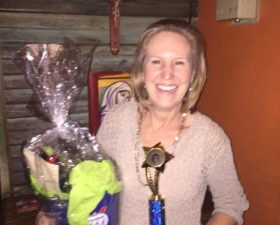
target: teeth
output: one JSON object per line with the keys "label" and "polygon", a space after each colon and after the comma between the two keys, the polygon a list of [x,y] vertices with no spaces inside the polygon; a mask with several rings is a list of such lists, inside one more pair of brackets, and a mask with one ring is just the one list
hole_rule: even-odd
{"label": "teeth", "polygon": [[174,85],[157,85],[157,86],[160,90],[167,91],[171,91],[176,89],[176,86]]}

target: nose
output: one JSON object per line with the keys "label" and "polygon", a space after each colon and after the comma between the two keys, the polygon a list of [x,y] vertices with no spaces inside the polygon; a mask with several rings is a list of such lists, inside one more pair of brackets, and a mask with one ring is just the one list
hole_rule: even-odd
{"label": "nose", "polygon": [[163,79],[167,79],[167,80],[172,78],[174,74],[174,72],[173,65],[170,63],[165,63],[162,67],[162,72],[161,74]]}

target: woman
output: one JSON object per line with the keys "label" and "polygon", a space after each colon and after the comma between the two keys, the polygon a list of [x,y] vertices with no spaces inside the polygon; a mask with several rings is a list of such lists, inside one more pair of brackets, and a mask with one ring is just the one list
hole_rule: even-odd
{"label": "woman", "polygon": [[146,158],[143,147],[151,147],[160,142],[168,154],[175,157],[166,163],[164,172],[160,174],[159,185],[159,191],[165,200],[166,225],[200,225],[201,209],[207,186],[213,195],[214,207],[214,212],[207,224],[224,225],[243,224],[242,214],[249,206],[237,176],[233,160],[229,139],[220,127],[209,118],[195,110],[195,106],[203,87],[206,77],[206,73],[203,44],[199,32],[182,20],[166,19],[158,22],[148,27],[141,37],[136,52],[135,62],[131,72],[131,76],[136,102],[131,102],[113,107],[106,115],[96,137],[102,148],[116,161],[124,187],[121,195],[120,210],[120,225],[149,225],[148,200],[151,195],[151,191],[146,181],[145,170],[142,166]]}

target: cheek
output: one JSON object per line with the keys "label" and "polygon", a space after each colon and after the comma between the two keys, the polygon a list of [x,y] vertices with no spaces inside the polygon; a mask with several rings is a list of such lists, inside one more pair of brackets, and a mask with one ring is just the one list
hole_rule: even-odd
{"label": "cheek", "polygon": [[146,67],[144,70],[144,81],[146,82],[153,81],[155,79],[156,75],[157,74],[155,69],[150,67]]}
{"label": "cheek", "polygon": [[177,73],[177,77],[178,77],[180,83],[191,83],[192,79],[192,73],[188,70],[183,70],[185,71],[180,71]]}

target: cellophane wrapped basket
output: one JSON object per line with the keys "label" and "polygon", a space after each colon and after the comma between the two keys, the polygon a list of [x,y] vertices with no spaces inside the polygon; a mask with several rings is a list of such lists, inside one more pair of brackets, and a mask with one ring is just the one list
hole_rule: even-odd
{"label": "cellophane wrapped basket", "polygon": [[16,53],[15,61],[25,73],[27,79],[31,85],[34,92],[39,100],[41,110],[53,124],[53,128],[31,138],[23,148],[23,152],[28,170],[31,185],[40,199],[41,209],[52,223],[58,225],[94,225],[101,224],[116,225],[118,220],[118,196],[121,186],[110,160],[103,155],[95,138],[86,127],[81,127],[79,123],[69,119],[69,111],[74,101],[79,95],[81,88],[81,83],[88,71],[94,48],[86,54],[82,54],[80,49],[72,44],[40,44],[34,43],[25,46]]}

